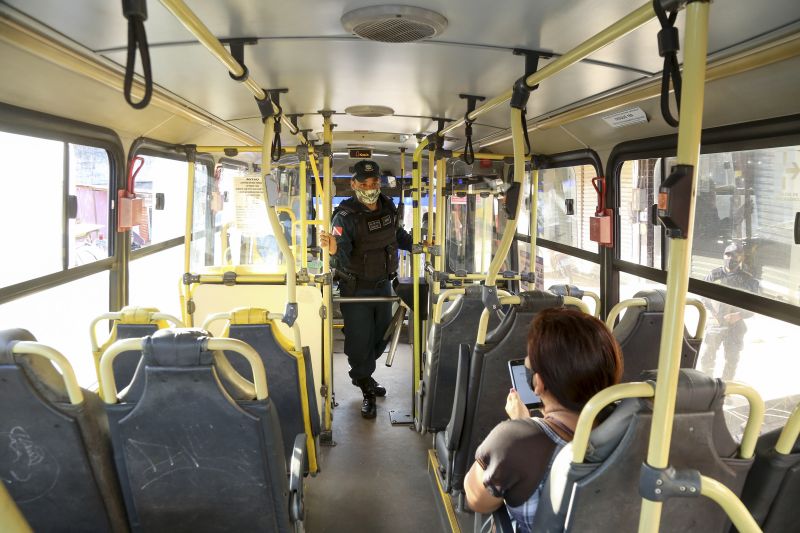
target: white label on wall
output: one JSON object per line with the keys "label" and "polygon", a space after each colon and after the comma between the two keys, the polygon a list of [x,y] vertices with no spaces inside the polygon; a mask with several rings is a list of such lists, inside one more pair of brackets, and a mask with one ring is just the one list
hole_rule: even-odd
{"label": "white label on wall", "polygon": [[616,128],[648,122],[648,118],[642,109],[638,107],[633,107],[606,115],[601,118],[611,126]]}

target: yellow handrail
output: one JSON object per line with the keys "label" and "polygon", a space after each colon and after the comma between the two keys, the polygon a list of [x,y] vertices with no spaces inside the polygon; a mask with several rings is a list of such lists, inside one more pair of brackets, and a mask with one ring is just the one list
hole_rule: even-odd
{"label": "yellow handrail", "polygon": [[[233,351],[245,357],[251,365],[256,399],[262,400],[268,398],[268,392],[265,372],[263,364],[257,352],[245,342],[234,339],[207,338],[205,349],[212,352]],[[127,351],[135,350],[142,351],[144,338],[132,338],[117,341],[106,350],[101,358],[100,366],[101,378],[101,395],[104,402],[108,404],[113,404],[117,402],[117,390],[113,370],[113,361],[120,354]],[[223,366],[227,359],[223,356],[217,358],[215,353],[215,364],[219,364],[224,359]],[[244,384],[251,384],[239,375]],[[238,374],[234,371],[231,375]]]}
{"label": "yellow handrail", "polygon": [[465,288],[455,288],[453,289],[446,289],[444,292],[440,293],[438,298],[433,307],[433,322],[437,324],[441,323],[442,312],[443,306],[445,302],[453,299],[458,296],[465,294]]}
{"label": "yellow handrail", "polygon": [[740,458],[749,459],[754,455],[760,429],[764,420],[765,412],[765,405],[763,400],[756,390],[751,387],[741,383],[735,382],[726,382],[726,394],[743,396],[747,399],[750,409],[747,422],[740,445]]}
{"label": "yellow handrail", "polygon": [[605,322],[609,330],[613,330],[617,318],[623,310],[633,307],[646,307],[648,303],[645,298],[632,298],[618,302],[610,311]]}
{"label": "yellow handrail", "polygon": [[32,530],[21,512],[9,493],[4,483],[0,483],[0,530],[15,533],[32,533]]}
{"label": "yellow handrail", "polygon": [[[412,398],[415,397],[419,386],[418,381],[421,371],[421,357],[420,304],[420,293],[419,280],[420,270],[419,257],[411,253],[410,258],[412,265],[413,311],[413,355]],[[427,146],[429,141],[426,137],[418,145],[413,154],[412,163],[412,191],[413,209],[412,242],[416,245],[420,245],[421,233],[421,214],[420,210],[421,190],[421,166],[422,152]],[[416,401],[411,403],[416,407]]]}
{"label": "yellow handrail", "polygon": [[686,301],[686,305],[695,307],[698,312],[698,321],[694,337],[695,340],[702,341],[704,335],[707,316],[706,308],[697,298],[687,297]]}
{"label": "yellow handrail", "polygon": [[737,497],[734,493],[721,483],[711,478],[705,476],[701,476],[701,495],[707,497],[717,503],[726,513],[737,530],[742,533],[760,533],[761,529],[745,506]]}
{"label": "yellow handrail", "polygon": [[50,347],[37,342],[27,341],[19,341],[14,344],[11,350],[13,354],[18,355],[30,354],[47,358],[57,366],[61,373],[70,402],[75,405],[83,403],[83,394],[73,369],[66,357],[56,350]]}
{"label": "yellow handrail", "polygon": [[[323,427],[326,432],[332,431],[332,415],[333,403],[332,399],[334,383],[333,346],[333,310],[332,287],[329,283],[323,285],[322,289],[324,306],[326,311],[323,320],[323,365],[324,369],[323,382],[325,393],[324,403],[325,403]],[[331,231],[332,189],[332,170],[330,150],[323,153],[323,175],[324,185],[320,186],[316,164],[312,159],[312,169],[317,180],[317,186],[322,195],[322,216],[323,228],[327,231]],[[323,143],[332,146],[333,138],[331,116],[328,112],[323,117]],[[324,247],[322,251],[323,265],[323,275],[331,275],[329,247]]]}
{"label": "yellow handrail", "polygon": [[578,422],[576,426],[572,443],[573,463],[583,463],[586,454],[591,432],[597,415],[609,404],[627,398],[651,398],[654,394],[653,384],[646,382],[632,382],[611,386],[595,394],[586,404],[581,411]]}
{"label": "yellow handrail", "polygon": [[601,310],[601,300],[599,295],[592,291],[583,290],[584,297],[588,297],[592,299],[595,303],[593,315],[595,317],[599,317]]}
{"label": "yellow handrail", "polygon": [[800,432],[800,404],[798,404],[789,418],[776,444],[775,448],[777,452],[783,455],[788,455],[792,450]]}

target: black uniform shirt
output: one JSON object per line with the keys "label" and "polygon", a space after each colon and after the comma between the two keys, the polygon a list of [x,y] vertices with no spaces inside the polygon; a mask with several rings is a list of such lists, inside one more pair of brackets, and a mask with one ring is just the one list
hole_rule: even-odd
{"label": "black uniform shirt", "polygon": [[[357,232],[357,217],[359,213],[374,213],[353,196],[348,200],[349,207],[357,209],[356,213],[351,213],[345,210],[340,210],[333,216],[331,234],[336,238],[337,246],[337,252],[331,255],[331,267],[341,270],[347,270],[350,265],[350,260]],[[398,222],[396,232],[398,247],[403,250],[410,251],[413,241],[411,236]],[[393,203],[390,207],[386,202],[393,202],[388,196],[382,194],[379,198],[379,207],[381,211],[390,210],[397,215]]]}

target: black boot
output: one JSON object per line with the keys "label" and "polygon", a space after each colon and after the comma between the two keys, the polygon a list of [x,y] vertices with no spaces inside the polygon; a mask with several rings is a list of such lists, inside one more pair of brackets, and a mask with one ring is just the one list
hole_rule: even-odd
{"label": "black boot", "polygon": [[376,417],[376,399],[374,394],[370,393],[364,393],[363,398],[361,409],[361,413],[362,417],[367,419],[371,419]]}
{"label": "black boot", "polygon": [[371,377],[358,380],[355,379],[351,380],[352,384],[357,386],[363,390],[361,391],[365,393],[370,390],[376,397],[385,397],[387,393],[387,389],[375,381],[373,377]]}

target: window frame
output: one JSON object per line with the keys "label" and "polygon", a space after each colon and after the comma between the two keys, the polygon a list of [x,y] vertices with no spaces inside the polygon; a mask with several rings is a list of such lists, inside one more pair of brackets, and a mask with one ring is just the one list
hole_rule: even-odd
{"label": "window frame", "polygon": [[[108,214],[109,228],[108,243],[110,256],[92,263],[75,267],[63,263],[61,271],[23,281],[0,289],[0,305],[17,299],[108,270],[110,274],[109,293],[109,305],[112,310],[118,308],[124,303],[123,286],[127,279],[127,267],[119,253],[121,239],[117,233],[117,219],[116,192],[126,169],[123,145],[117,133],[110,129],[70,119],[35,111],[0,102],[0,127],[4,132],[72,144],[87,146],[105,150],[109,160],[109,191]],[[65,146],[64,171],[67,178],[69,170],[68,146]],[[61,242],[68,238],[65,226]],[[62,200],[66,203],[66,194],[67,180]]]}

